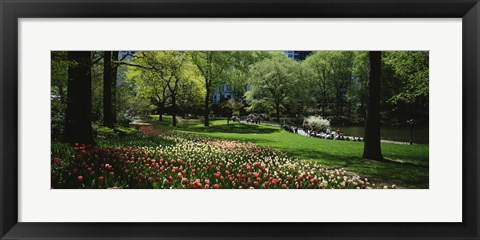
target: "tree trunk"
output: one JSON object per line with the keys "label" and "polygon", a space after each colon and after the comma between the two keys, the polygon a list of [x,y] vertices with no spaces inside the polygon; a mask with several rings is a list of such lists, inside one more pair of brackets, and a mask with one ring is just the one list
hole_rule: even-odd
{"label": "tree trunk", "polygon": [[322,105],[322,117],[325,117],[325,103],[323,100]]}
{"label": "tree trunk", "polygon": [[205,120],[204,124],[205,126],[209,126],[209,109],[210,95],[210,91],[208,87],[207,87],[206,91],[205,102],[205,107],[204,105],[205,109],[204,108],[205,112]]}
{"label": "tree trunk", "polygon": [[94,144],[91,123],[91,95],[92,93],[91,88],[92,84],[91,79],[91,51],[70,51],[68,54],[68,60],[76,64],[70,64],[68,70],[67,108],[66,113],[65,131],[64,140],[69,143],[73,144],[77,143],[82,144]]}
{"label": "tree trunk", "polygon": [[165,100],[160,101],[158,103],[158,107],[159,121],[162,122],[163,120],[163,114],[164,110]]}
{"label": "tree trunk", "polygon": [[380,136],[380,79],[381,57],[381,51],[369,51],[369,58],[370,64],[369,73],[368,88],[367,107],[365,130],[364,149],[363,158],[374,160],[384,160],[381,153]]}
{"label": "tree trunk", "polygon": [[276,114],[276,120],[279,124],[280,122],[280,104],[278,103],[275,104]]}
{"label": "tree trunk", "polygon": [[175,126],[177,125],[176,114],[176,98],[175,93],[172,92],[171,94],[172,108],[172,126],[176,127]]}
{"label": "tree trunk", "polygon": [[112,86],[113,78],[111,61],[112,57],[112,52],[110,51],[104,51],[104,63],[103,86],[103,125],[110,128],[113,128],[112,103]]}
{"label": "tree trunk", "polygon": [[111,89],[112,95],[112,108],[113,124],[115,125],[117,121],[117,80],[118,68],[118,64],[116,63],[118,60],[118,56],[119,52],[117,51],[113,51],[112,54],[112,60],[114,61],[113,66],[114,66],[112,70],[113,77],[112,78],[112,85]]}

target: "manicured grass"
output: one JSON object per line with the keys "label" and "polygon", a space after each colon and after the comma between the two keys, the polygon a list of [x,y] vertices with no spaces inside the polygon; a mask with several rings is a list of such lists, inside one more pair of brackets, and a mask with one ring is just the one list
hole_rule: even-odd
{"label": "manicured grass", "polygon": [[[326,167],[332,168],[339,167],[344,167],[357,174],[363,177],[368,177],[373,182],[391,184],[395,184],[401,187],[408,188],[428,188],[429,180],[429,148],[427,144],[407,145],[388,143],[382,143],[382,152],[385,158],[391,161],[385,162],[368,161],[362,158],[364,143],[360,142],[340,141],[311,138],[288,132],[273,126],[236,123],[227,124],[226,120],[213,120],[208,128],[198,121],[180,122],[174,130],[218,138],[252,142],[261,146],[268,146],[286,152],[291,156],[308,161],[316,161]],[[155,127],[172,129],[172,127],[161,124],[157,124],[153,121]]]}

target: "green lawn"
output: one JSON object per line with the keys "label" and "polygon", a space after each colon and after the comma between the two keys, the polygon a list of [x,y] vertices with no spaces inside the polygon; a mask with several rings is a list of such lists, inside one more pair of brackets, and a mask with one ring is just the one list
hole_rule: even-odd
{"label": "green lawn", "polygon": [[[393,184],[406,188],[428,188],[429,180],[429,152],[427,144],[407,145],[388,143],[382,143],[382,153],[389,162],[378,162],[365,160],[361,157],[363,152],[363,142],[340,141],[311,138],[287,132],[277,127],[238,123],[227,124],[226,120],[213,120],[210,127],[206,127],[198,121],[183,122],[179,123],[175,130],[217,138],[247,141],[263,146],[268,146],[286,152],[291,156],[308,161],[316,161],[329,168],[344,167],[363,177],[367,177],[373,182],[384,184]],[[161,125],[158,121],[152,121],[157,128],[171,128],[166,123],[172,119],[167,117]]]}

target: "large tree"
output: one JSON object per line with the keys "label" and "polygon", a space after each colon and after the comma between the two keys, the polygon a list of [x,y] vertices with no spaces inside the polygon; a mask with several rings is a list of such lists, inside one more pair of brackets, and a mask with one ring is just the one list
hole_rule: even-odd
{"label": "large tree", "polygon": [[256,63],[252,67],[250,70],[250,80],[249,82],[250,90],[245,94],[247,101],[250,106],[248,110],[252,111],[273,109],[277,122],[280,122],[281,111],[287,100],[292,97],[293,89],[298,88],[296,71],[298,71],[298,63],[288,58],[283,54],[272,53],[272,57]]}
{"label": "large tree", "polygon": [[112,87],[113,79],[112,56],[112,51],[104,51],[104,61],[103,84],[103,125],[110,128],[114,128],[114,120],[112,102]]}
{"label": "large tree", "polygon": [[380,81],[381,59],[381,51],[369,51],[369,72],[368,87],[367,108],[365,128],[364,150],[363,154],[363,158],[374,160],[384,160],[381,153],[380,134]]}
{"label": "large tree", "polygon": [[349,51],[319,51],[310,55],[302,64],[309,79],[309,94],[316,108],[320,108],[321,115],[325,116],[332,113],[336,116],[341,116],[347,114],[343,109],[348,103],[348,93],[352,85],[353,76],[354,56],[353,52]]}
{"label": "large tree", "polygon": [[204,110],[205,119],[204,124],[205,126],[209,126],[209,121],[210,105],[213,93],[216,87],[227,80],[226,71],[230,65],[235,53],[230,51],[193,51],[191,54],[193,63],[196,65],[200,73],[204,80],[205,93]]}
{"label": "large tree", "polygon": [[64,140],[72,144],[77,143],[90,144],[94,143],[91,124],[91,66],[92,62],[91,57],[92,53],[89,51],[71,51],[67,53],[69,62],[68,73],[67,105],[66,119]]}
{"label": "large tree", "polygon": [[329,83],[332,80],[330,64],[329,63],[330,56],[329,52],[322,52],[318,51],[311,55],[301,64],[305,66],[305,69],[308,75],[309,94],[316,107],[320,107],[322,116],[326,116],[326,109],[328,104],[330,100],[331,91],[331,87]]}
{"label": "large tree", "polygon": [[172,121],[172,125],[176,126],[177,121],[176,117],[177,113],[177,96],[179,91],[179,87],[181,83],[188,80],[193,70],[193,66],[190,62],[186,52],[172,51],[147,51],[137,53],[134,63],[130,63],[129,65],[137,67],[140,75],[140,81],[137,81],[139,88],[144,90],[149,96],[155,98],[162,110],[160,111],[159,115],[163,114],[163,109],[167,99],[167,92],[170,99],[171,105]]}
{"label": "large tree", "polygon": [[190,76],[190,70],[192,69],[188,63],[186,55],[184,52],[165,52],[165,54],[162,65],[161,70],[162,68],[161,74],[172,76],[167,78],[167,87],[170,93],[171,101],[172,123],[173,127],[177,125],[177,121],[176,117],[177,113],[177,97],[179,90],[180,83],[187,81]]}
{"label": "large tree", "polygon": [[119,51],[113,51],[112,54],[112,80],[111,84],[112,106],[113,124],[115,124],[117,120],[117,82],[118,70],[119,64],[118,66],[119,55]]}
{"label": "large tree", "polygon": [[150,100],[157,106],[157,112],[159,115],[159,121],[163,121],[163,115],[165,110],[165,106],[168,99],[168,89],[167,82],[161,77],[159,72],[154,71],[152,68],[148,68],[144,62],[144,58],[135,58],[133,62],[126,64],[129,66],[127,76],[127,81],[132,82],[136,87],[136,91],[139,97]]}

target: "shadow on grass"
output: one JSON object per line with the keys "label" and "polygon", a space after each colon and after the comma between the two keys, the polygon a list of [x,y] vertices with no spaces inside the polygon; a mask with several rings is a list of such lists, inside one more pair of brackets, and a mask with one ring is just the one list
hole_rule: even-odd
{"label": "shadow on grass", "polygon": [[366,160],[359,156],[338,155],[332,154],[322,151],[317,151],[313,150],[305,151],[293,149],[286,150],[290,156],[306,159],[312,159],[325,167],[330,168],[342,167],[350,170],[363,177],[367,177],[376,182],[382,182],[393,183],[406,188],[425,189],[429,187],[429,170],[428,166],[416,164],[398,162],[386,159],[385,161],[376,161]]}
{"label": "shadow on grass", "polygon": [[213,125],[208,127],[197,124],[183,124],[179,126],[179,130],[191,132],[206,133],[225,133],[248,134],[269,134],[278,132],[282,129],[268,128],[260,125],[256,125],[232,123],[232,124]]}

